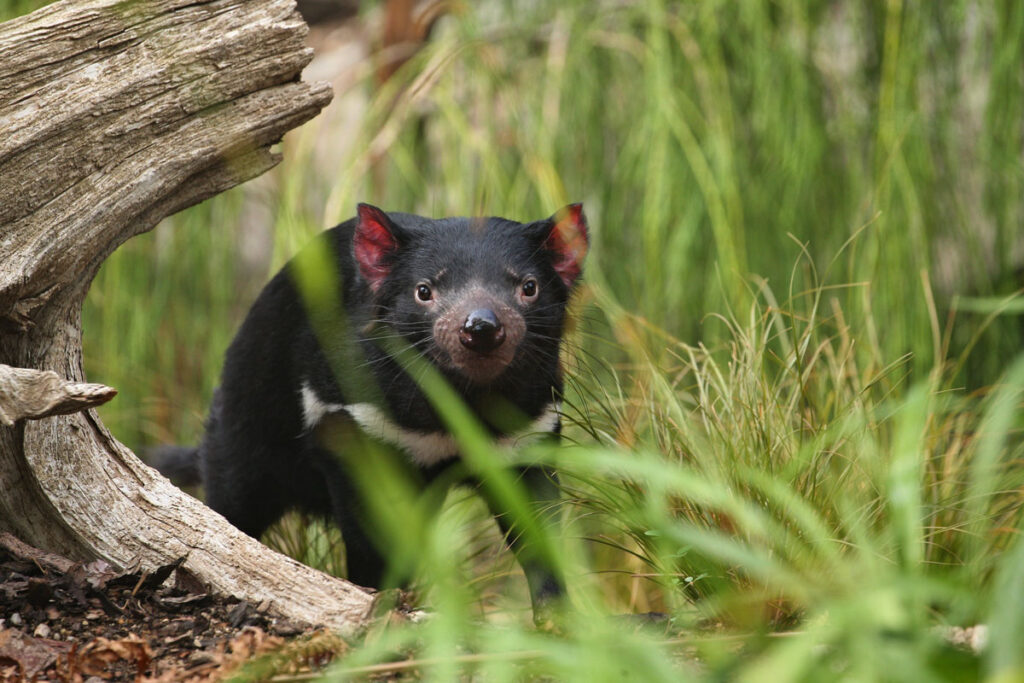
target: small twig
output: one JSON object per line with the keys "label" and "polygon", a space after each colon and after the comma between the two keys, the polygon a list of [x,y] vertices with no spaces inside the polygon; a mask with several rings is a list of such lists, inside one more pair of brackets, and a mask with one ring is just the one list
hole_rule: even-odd
{"label": "small twig", "polygon": [[502,653],[483,653],[460,655],[444,658],[439,657],[405,660],[400,662],[396,662],[343,669],[339,671],[347,674],[362,673],[390,673],[450,662],[459,663],[469,663],[499,661],[515,661],[527,659],[535,659],[547,656],[547,652],[543,650],[526,650]]}
{"label": "small twig", "polygon": [[136,584],[132,590],[129,597],[134,598],[138,591],[149,577],[151,572],[146,571],[142,571]]}

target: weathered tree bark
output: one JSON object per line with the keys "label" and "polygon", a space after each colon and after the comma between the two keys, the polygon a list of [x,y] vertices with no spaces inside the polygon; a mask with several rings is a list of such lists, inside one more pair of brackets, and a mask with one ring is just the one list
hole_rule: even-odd
{"label": "weathered tree bark", "polygon": [[151,229],[160,219],[266,171],[280,160],[271,148],[286,131],[313,117],[331,99],[330,87],[298,80],[312,53],[302,44],[306,29],[291,0],[65,0],[0,26],[0,417],[0,528],[35,546],[79,560],[101,557],[115,565],[155,568],[187,555],[185,566],[219,592],[268,605],[285,617],[350,630],[363,624],[373,597],[355,586],[323,575],[260,545],[142,463],[109,433],[91,409],[64,415],[110,398],[104,386],[83,384],[80,314],[87,289],[102,261],[129,237]]}

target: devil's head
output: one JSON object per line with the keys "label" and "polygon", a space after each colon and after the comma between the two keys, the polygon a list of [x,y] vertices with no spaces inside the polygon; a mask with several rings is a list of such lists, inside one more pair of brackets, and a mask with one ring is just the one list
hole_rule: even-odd
{"label": "devil's head", "polygon": [[432,220],[407,214],[387,214],[374,206],[359,204],[353,242],[353,256],[377,306],[377,320],[392,327],[443,370],[476,385],[488,384],[532,358],[554,364],[562,331],[566,302],[581,272],[581,266],[588,247],[588,231],[581,204],[570,205],[548,219],[526,224],[499,218],[451,218]]}

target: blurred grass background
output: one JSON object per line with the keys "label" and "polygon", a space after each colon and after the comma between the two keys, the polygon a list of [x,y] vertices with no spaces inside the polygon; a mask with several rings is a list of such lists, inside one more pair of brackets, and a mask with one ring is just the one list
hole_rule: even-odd
{"label": "blurred grass background", "polygon": [[[379,54],[331,73],[328,60],[309,69],[340,84],[332,108],[283,141],[284,163],[265,177],[169,219],[113,254],[94,282],[83,318],[86,375],[118,388],[119,398],[99,411],[107,425],[130,446],[196,441],[229,339],[261,286],[312,234],[351,216],[357,201],[432,216],[486,213],[530,221],[582,200],[594,238],[569,344],[568,448],[549,456],[563,471],[575,610],[557,635],[522,627],[526,593],[512,561],[472,496],[456,494],[421,549],[435,618],[423,627],[393,627],[357,644],[335,676],[345,677],[404,653],[430,661],[410,669],[431,679],[682,680],[1024,680],[1022,389],[1024,233],[1024,4],[1017,0],[648,2],[449,3],[429,42],[383,86],[374,79]],[[338,573],[322,526],[277,529],[277,546]],[[652,635],[594,615],[652,610],[672,614],[668,629]],[[944,627],[989,624],[988,645],[979,652],[951,645]],[[379,7],[370,4],[358,21],[373,27]],[[6,0],[9,16],[39,3]]]}

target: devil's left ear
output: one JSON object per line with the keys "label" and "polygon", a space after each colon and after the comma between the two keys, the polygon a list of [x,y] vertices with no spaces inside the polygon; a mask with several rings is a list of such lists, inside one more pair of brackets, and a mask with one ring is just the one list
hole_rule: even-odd
{"label": "devil's left ear", "polygon": [[543,247],[549,253],[553,268],[569,289],[582,272],[582,263],[588,250],[589,244],[588,227],[581,203],[575,203],[567,206],[554,214],[551,218],[536,225],[536,229],[543,240]]}

